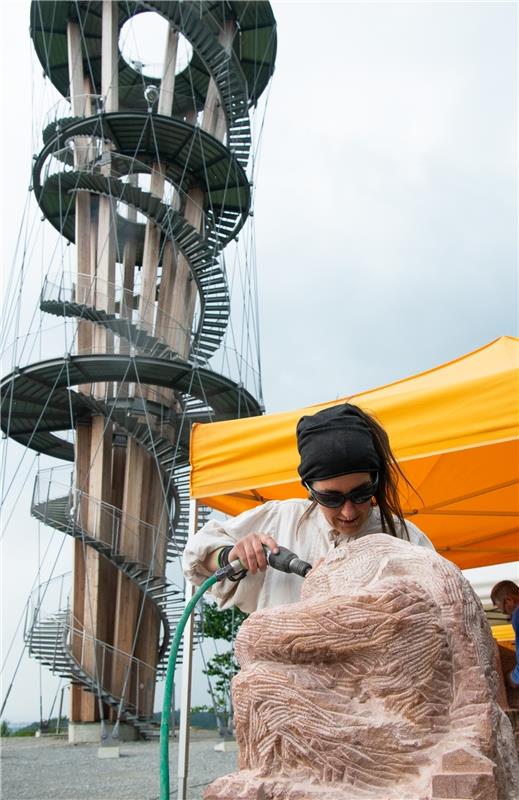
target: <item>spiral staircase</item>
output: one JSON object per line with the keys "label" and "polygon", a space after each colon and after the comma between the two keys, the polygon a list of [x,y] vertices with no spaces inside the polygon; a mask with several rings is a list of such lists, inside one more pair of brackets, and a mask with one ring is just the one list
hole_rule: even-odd
{"label": "spiral staircase", "polygon": [[[41,522],[70,536],[76,542],[75,561],[108,576],[119,619],[124,609],[121,597],[136,596],[157,629],[155,644],[138,645],[147,657],[117,646],[115,633],[105,642],[75,609],[76,599],[46,616],[37,604],[27,621],[25,637],[30,654],[77,686],[95,695],[106,715],[132,723],[144,737],[155,735],[151,719],[155,679],[164,673],[172,631],[182,610],[183,592],[165,577],[166,563],[180,556],[187,537],[189,490],[189,431],[192,423],[261,414],[261,404],[243,384],[213,370],[208,360],[221,348],[230,319],[230,295],[220,253],[238,235],[250,214],[251,190],[246,171],[251,145],[250,112],[273,73],[276,48],[275,22],[268,2],[39,2],[31,4],[31,38],[46,75],[67,101],[44,126],[42,150],[33,158],[32,188],[45,220],[78,249],[77,271],[46,278],[39,305],[42,312],[77,321],[75,352],[17,368],[2,380],[2,431],[25,447],[75,465],[65,480],[58,469],[37,475],[30,512]],[[150,10],[168,20],[170,39],[180,33],[191,43],[194,53],[187,67],[175,75],[168,114],[166,86],[172,75],[151,81],[114,51],[115,36],[129,19]],[[91,431],[101,419],[103,430],[95,446],[104,453],[99,496],[86,487],[84,443],[78,429]],[[163,497],[162,503],[137,497],[149,518],[134,516],[138,464],[141,476],[155,470],[147,485],[150,498]],[[110,256],[92,244],[92,232],[110,220]],[[106,80],[107,51],[117,66],[117,79]],[[119,467],[119,447],[124,449],[125,467]],[[102,613],[107,593],[96,600]],[[125,267],[116,278],[115,264]]]}

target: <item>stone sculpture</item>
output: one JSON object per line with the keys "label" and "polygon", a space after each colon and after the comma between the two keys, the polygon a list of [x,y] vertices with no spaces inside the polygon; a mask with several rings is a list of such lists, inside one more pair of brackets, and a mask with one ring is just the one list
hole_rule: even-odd
{"label": "stone sculpture", "polygon": [[382,534],[339,545],[305,580],[300,603],[257,611],[243,623],[235,648],[242,670],[234,680],[233,693],[240,771],[215,781],[205,792],[205,800],[436,800],[442,798],[476,800],[519,800],[519,767],[510,723],[498,703],[499,680],[494,642],[479,600],[458,568],[434,552]]}

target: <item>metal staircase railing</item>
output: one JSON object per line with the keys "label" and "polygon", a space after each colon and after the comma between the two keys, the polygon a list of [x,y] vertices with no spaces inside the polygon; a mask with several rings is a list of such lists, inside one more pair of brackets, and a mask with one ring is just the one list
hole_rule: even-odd
{"label": "metal staircase railing", "polygon": [[[95,322],[115,334],[117,338],[111,345],[111,351],[123,354],[136,352],[166,360],[179,360],[179,356],[169,344],[179,332],[187,338],[194,336],[199,325],[195,321],[192,332],[187,331],[178,321],[158,308],[155,303],[142,303],[138,290],[134,292],[95,277],[73,273],[62,272],[54,277],[46,277],[40,297],[40,310],[56,316],[74,317],[82,321]],[[204,355],[198,348],[195,363],[216,372],[224,371],[255,394],[260,384],[259,372],[241,355],[226,342],[211,358],[211,362],[206,361],[209,351]],[[185,397],[185,411],[189,417],[197,421],[211,421],[212,410],[195,398]],[[203,327],[211,337],[223,335],[226,322],[206,308]],[[112,314],[104,310],[113,307]]]}
{"label": "metal staircase railing", "polygon": [[[188,395],[194,402],[189,408],[190,419],[196,419],[195,408],[202,411],[202,421],[206,421],[208,409],[213,421],[261,413],[261,406],[242,384],[203,367],[197,368],[187,362],[107,353],[83,355],[69,355],[16,369],[1,381],[2,430],[15,440],[38,451],[69,461],[75,460],[72,443],[58,434],[75,427],[78,420],[85,420],[95,415],[112,416],[113,382],[122,381],[130,388],[137,384],[145,386],[168,388],[184,398]],[[178,463],[185,459],[180,458],[169,466],[169,476]],[[154,456],[155,446],[152,435],[148,449]],[[102,382],[104,400],[99,395],[99,382]],[[81,392],[73,389],[80,384]]]}
{"label": "metal staircase railing", "polygon": [[[188,262],[199,293],[200,312],[192,334],[187,337],[192,339],[191,355],[203,362],[218,349],[227,328],[230,304],[226,278],[217,258],[219,249],[229,240],[226,235],[222,240],[222,233],[227,227],[220,222],[209,238],[202,237],[184,218],[182,213],[144,189],[120,179],[131,169],[152,174],[150,166],[135,159],[108,154],[94,158],[82,166],[72,165],[73,152],[67,147],[52,153],[43,170],[43,192],[58,191],[63,198],[63,208],[68,210],[68,215],[75,213],[70,204],[70,193],[82,191],[109,197],[117,203],[125,203],[135,208],[158,225],[166,238],[174,239],[176,245]],[[84,305],[83,315],[87,320],[91,309],[91,320],[103,324],[107,317],[99,318],[99,311],[111,314],[114,287],[92,285],[90,276],[86,276],[84,284],[78,286],[78,296],[67,301]],[[152,321],[157,320],[161,339],[168,347],[179,327],[175,321],[148,304],[137,325],[152,335],[156,335]],[[49,298],[41,294],[47,305],[41,307],[44,311],[66,315],[65,298],[61,297],[62,304],[56,308],[48,303],[56,297]],[[100,169],[110,164],[112,175],[108,177],[102,174]],[[125,228],[133,224],[142,235],[142,225],[124,220]],[[125,308],[133,311],[133,296]],[[125,314],[113,315],[113,319],[125,319]],[[177,188],[179,198],[186,194]]]}
{"label": "metal staircase railing", "polygon": [[238,58],[235,53],[226,51],[200,17],[200,7],[198,3],[182,2],[154,2],[144,3],[149,8],[155,10],[167,17],[174,26],[182,30],[200,56],[216,83],[226,116],[228,131],[228,146],[242,165],[247,165],[251,143],[250,122],[248,112],[249,101],[247,83]]}
{"label": "metal staircase railing", "polygon": [[[144,738],[154,738],[159,736],[159,726],[153,723],[152,718],[140,712],[148,702],[146,694],[154,684],[157,672],[153,666],[98,639],[88,632],[83,624],[72,616],[69,604],[69,594],[63,591],[65,583],[70,584],[70,572],[38,586],[31,594],[27,607],[24,631],[24,640],[30,654],[56,674],[94,694],[104,703],[116,711],[119,719],[130,723],[140,731]],[[51,614],[44,612],[42,600],[48,593],[49,587],[59,586],[61,600],[57,611]],[[120,687],[118,692],[107,688],[115,683]]]}
{"label": "metal staircase railing", "polygon": [[[151,0],[147,2],[125,2],[118,17],[120,27],[131,16],[144,11],[155,11],[164,16],[174,28],[181,31],[191,44],[196,58],[194,72],[188,66],[176,79],[180,92],[188,101],[185,111],[202,106],[210,76],[215,81],[226,119],[227,129],[227,145],[241,164],[247,164],[251,143],[250,124],[248,110],[262,92],[273,70],[275,53],[275,23],[269,4],[260,2],[236,3],[236,19],[245,36],[253,34],[256,27],[263,33],[269,29],[274,40],[270,45],[267,40],[252,49],[245,39],[241,43],[239,35],[236,49],[226,50],[218,40],[218,7],[213,4],[188,1],[178,2]],[[60,92],[65,93],[68,88],[66,68],[63,63],[61,33],[65,28],[69,12],[58,2],[54,8],[47,3],[40,3],[33,13],[31,31],[35,46],[43,66]],[[119,58],[119,81],[122,103],[127,107],[145,107],[142,95],[142,76],[123,60]],[[100,22],[89,18],[87,26],[83,20],[85,47],[97,51],[100,34]],[[95,83],[99,83],[99,58],[92,58],[90,65],[91,76]],[[80,19],[85,12],[77,9]],[[248,16],[246,6],[252,7]]]}
{"label": "metal staircase railing", "polygon": [[[160,227],[166,236],[174,240],[192,265],[195,280],[213,266],[218,252],[239,234],[250,213],[250,187],[244,170],[227,148],[200,128],[165,116],[125,112],[113,112],[93,117],[69,117],[57,123],[52,135],[34,162],[32,176],[33,186],[38,203],[51,224],[70,240],[74,242],[75,192],[84,191],[101,194],[133,206]],[[153,164],[159,160],[165,164],[164,179],[173,185],[183,203],[190,188],[200,182],[200,175],[204,174],[206,198],[204,207],[202,232],[198,233],[182,214],[153,194],[122,180],[137,162],[139,172],[153,173]],[[63,142],[79,137],[91,139],[96,143],[87,163],[81,166],[74,163],[74,151],[69,147],[63,148]],[[138,244],[136,257],[139,264],[142,257],[143,226],[119,216],[119,244],[120,250],[129,231]],[[131,130],[136,126],[148,129],[154,140],[153,147]],[[101,152],[101,144],[108,136],[115,148],[109,154]],[[188,160],[180,163],[178,152],[189,146]],[[135,151],[132,160],[125,157],[124,149]],[[127,131],[130,124],[131,142],[127,141]],[[104,167],[109,167],[111,175],[104,175]]]}
{"label": "metal staircase railing", "polygon": [[[180,332],[185,335],[187,331],[170,316],[162,313],[158,316],[156,304],[150,304],[141,314],[135,306],[140,297],[127,290],[123,290],[115,284],[101,286],[102,282],[97,278],[93,284],[91,276],[84,276],[85,281],[81,284],[82,275],[77,276],[77,283],[67,282],[68,275],[62,273],[56,280],[45,279],[40,299],[40,309],[56,316],[73,316],[86,321],[96,322],[125,340],[128,346],[126,353],[132,348],[144,354],[159,358],[176,359],[179,355],[167,344]],[[105,310],[112,305],[115,311],[111,314]],[[119,351],[124,353],[124,347],[120,346]]]}
{"label": "metal staircase railing", "polygon": [[[157,668],[161,675],[166,666],[172,631],[180,618],[183,608],[183,591],[166,579],[163,575],[167,541],[167,535],[156,527],[128,515],[122,515],[121,510],[72,487],[72,473],[68,482],[63,478],[64,468],[52,468],[36,474],[31,507],[32,515],[47,525],[80,540],[110,561],[133,582],[154,605],[160,617],[163,628],[163,637],[159,648]],[[147,551],[143,557],[129,555],[121,546],[122,533],[128,548],[135,553]],[[89,513],[88,522],[82,519],[82,501],[88,501]]]}

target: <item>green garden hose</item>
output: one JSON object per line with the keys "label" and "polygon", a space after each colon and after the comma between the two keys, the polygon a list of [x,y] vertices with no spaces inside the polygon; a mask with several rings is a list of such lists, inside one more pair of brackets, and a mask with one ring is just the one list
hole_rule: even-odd
{"label": "green garden hose", "polygon": [[186,623],[200,598],[213,584],[222,579],[217,571],[200,586],[186,606],[175,632],[168,661],[165,685],[165,689],[160,728],[160,800],[169,800],[170,796],[169,751],[169,720],[171,708],[174,676],[177,656]]}
{"label": "green garden hose", "polygon": [[[229,577],[239,581],[246,573],[242,563],[237,559],[222,566],[200,586],[192,598],[187,604],[182,616],[177,626],[170,651],[166,676],[164,700],[161,718],[160,739],[160,800],[169,800],[170,796],[169,763],[169,719],[171,708],[173,682],[177,656],[186,623],[200,598],[214,583],[222,581]],[[274,552],[264,545],[265,552],[268,565],[282,572],[294,574],[304,578],[312,568],[310,564],[298,558],[295,553],[278,544]]]}

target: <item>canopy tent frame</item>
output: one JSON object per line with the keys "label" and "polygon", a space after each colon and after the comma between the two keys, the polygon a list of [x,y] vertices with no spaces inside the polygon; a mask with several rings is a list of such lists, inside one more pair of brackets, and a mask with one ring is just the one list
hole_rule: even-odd
{"label": "canopy tent frame", "polygon": [[[431,539],[440,553],[464,568],[518,560],[519,475],[519,338],[501,337],[475,351],[431,370],[374,390],[290,412],[215,423],[194,424],[191,433],[190,457],[191,467],[190,491],[193,505],[193,533],[196,529],[196,511],[199,503],[233,515],[266,501],[306,495],[297,475],[296,423],[300,416],[348,401],[376,414],[389,434],[393,449],[401,466],[418,492],[402,498],[406,512]],[[186,665],[183,678],[190,683],[181,697],[189,697],[192,669]],[[180,715],[186,728],[188,742],[189,708],[183,708]],[[449,521],[449,535],[441,534],[439,520]],[[516,522],[503,528],[502,522],[511,518]],[[187,775],[187,761],[182,763],[182,773],[178,774]],[[184,642],[184,660],[191,650]],[[483,499],[486,509],[473,505]],[[455,480],[459,492],[450,492]],[[264,452],[257,452],[260,443]]]}
{"label": "canopy tent frame", "polygon": [[348,401],[374,414],[387,429],[397,460],[416,491],[407,494],[402,490],[401,499],[405,514],[429,536],[439,552],[463,569],[516,560],[518,556],[519,474],[519,338],[503,336],[474,351],[427,371],[366,392],[287,412],[209,424],[194,424],[191,432],[190,455],[191,468],[190,493],[203,504],[232,515],[267,501],[307,496],[297,473],[298,458],[295,435],[296,422],[302,415]]}

